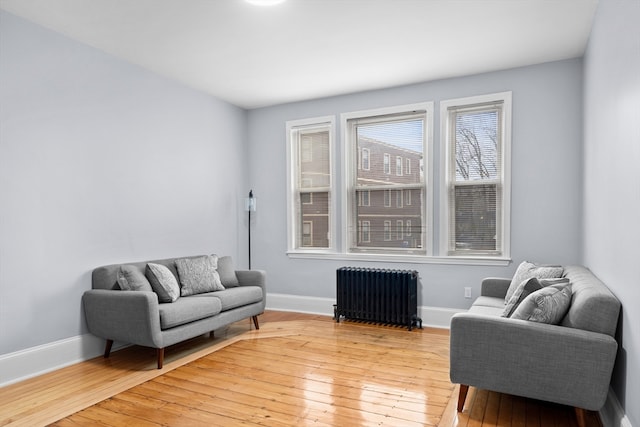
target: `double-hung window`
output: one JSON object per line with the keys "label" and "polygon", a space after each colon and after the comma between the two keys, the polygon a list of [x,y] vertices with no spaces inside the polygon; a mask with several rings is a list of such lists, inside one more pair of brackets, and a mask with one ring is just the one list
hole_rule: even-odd
{"label": "double-hung window", "polygon": [[[431,135],[433,103],[425,103],[384,109],[342,114],[342,127],[344,134],[344,183],[342,187],[344,212],[343,221],[343,245],[347,253],[368,253],[425,255],[432,238],[426,234],[430,229],[428,212],[433,206],[427,206],[431,193],[428,187],[428,163]],[[358,167],[358,153],[368,152],[369,169]],[[358,202],[363,194],[368,194],[368,206]],[[404,224],[411,224],[410,233],[405,232]],[[358,238],[366,234],[370,239]]]}
{"label": "double-hung window", "polygon": [[441,216],[440,251],[443,256],[474,256],[509,257],[509,251],[510,173],[509,166],[510,148],[511,92],[444,101],[440,105],[442,126],[441,131],[442,149],[445,154],[441,174],[444,187],[441,191]]}
{"label": "double-hung window", "polygon": [[288,192],[288,219],[289,229],[288,242],[289,250],[327,250],[335,247],[335,235],[333,221],[335,199],[333,186],[332,159],[334,132],[334,117],[320,118],[287,122]]}

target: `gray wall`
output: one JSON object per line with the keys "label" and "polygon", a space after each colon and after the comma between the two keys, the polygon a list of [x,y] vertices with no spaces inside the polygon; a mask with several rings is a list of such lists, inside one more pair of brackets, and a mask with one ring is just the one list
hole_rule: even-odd
{"label": "gray wall", "polygon": [[488,276],[512,276],[517,264],[524,260],[565,264],[578,262],[581,253],[582,179],[582,61],[575,59],[504,71],[343,96],[253,110],[249,112],[250,182],[259,200],[254,231],[255,241],[253,261],[256,268],[268,270],[270,292],[307,296],[335,298],[335,269],[342,265],[374,265],[366,262],[291,259],[287,258],[285,122],[289,120],[328,115],[337,115],[346,112],[425,101],[436,101],[434,142],[439,142],[439,100],[506,91],[513,91],[512,186],[512,218],[511,241],[513,263],[507,267],[429,264],[393,264],[392,268],[407,268],[419,270],[423,285],[420,305],[442,307],[467,308],[471,300],[463,298],[463,287],[473,287],[473,295],[478,296],[481,278]]}
{"label": "gray wall", "polygon": [[584,133],[585,137],[584,162],[584,261],[612,290],[622,302],[622,313],[619,325],[619,350],[612,386],[632,425],[640,426],[640,280],[638,272],[640,233],[640,34],[638,27],[640,20],[640,3],[636,0],[600,0],[585,59],[584,98]]}
{"label": "gray wall", "polygon": [[0,46],[0,355],[85,333],[80,300],[83,291],[90,288],[90,272],[96,265],[181,255],[215,252],[245,257],[244,241],[242,201],[247,188],[244,161],[246,150],[246,115],[245,111],[121,61],[1,11]]}

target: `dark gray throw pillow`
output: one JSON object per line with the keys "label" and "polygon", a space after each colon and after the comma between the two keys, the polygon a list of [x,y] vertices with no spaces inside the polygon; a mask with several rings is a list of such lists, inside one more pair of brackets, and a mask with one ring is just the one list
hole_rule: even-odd
{"label": "dark gray throw pillow", "polygon": [[121,290],[142,291],[153,291],[151,285],[145,276],[137,267],[130,265],[122,265],[117,272],[117,282]]}
{"label": "dark gray throw pillow", "polygon": [[218,259],[218,266],[217,270],[219,274],[222,285],[226,288],[239,286],[239,281],[236,275],[232,257],[228,256],[223,256]]}
{"label": "dark gray throw pillow", "polygon": [[180,281],[180,292],[181,296],[186,296],[216,291],[225,289],[220,280],[220,277],[217,271],[218,263],[218,258],[215,254],[211,256],[205,256],[194,258],[180,258],[175,260],[176,267]]}
{"label": "dark gray throw pillow", "polygon": [[511,315],[525,298],[532,293],[544,287],[540,283],[536,277],[524,281],[519,285],[507,303],[501,317],[510,317]]}
{"label": "dark gray throw pillow", "polygon": [[571,302],[572,295],[570,282],[561,284],[548,286],[534,292],[525,298],[524,300],[512,314],[511,318],[550,324],[559,324],[567,312]]}
{"label": "dark gray throw pillow", "polygon": [[158,296],[158,301],[163,303],[176,301],[180,296],[180,288],[175,277],[167,267],[161,264],[147,263],[145,274],[149,281],[153,290]]}

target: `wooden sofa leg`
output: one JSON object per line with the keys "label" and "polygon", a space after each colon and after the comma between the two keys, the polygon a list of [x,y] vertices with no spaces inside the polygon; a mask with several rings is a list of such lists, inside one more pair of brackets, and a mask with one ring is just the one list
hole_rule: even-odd
{"label": "wooden sofa leg", "polygon": [[112,348],[113,342],[113,340],[107,339],[106,342],[104,354],[104,358],[108,358],[110,354]]}
{"label": "wooden sofa leg", "polygon": [[164,360],[164,348],[158,348],[157,351],[157,367],[158,369],[162,369]]}
{"label": "wooden sofa leg", "polygon": [[257,315],[253,315],[255,316],[252,316],[253,323],[255,327],[256,330],[259,330],[259,324]]}
{"label": "wooden sofa leg", "polygon": [[458,412],[462,412],[464,407],[464,405],[469,387],[468,385],[460,384],[459,396],[458,400],[457,409]]}
{"label": "wooden sofa leg", "polygon": [[587,414],[585,409],[581,408],[575,407],[575,411],[577,423],[578,427],[586,427],[586,422]]}

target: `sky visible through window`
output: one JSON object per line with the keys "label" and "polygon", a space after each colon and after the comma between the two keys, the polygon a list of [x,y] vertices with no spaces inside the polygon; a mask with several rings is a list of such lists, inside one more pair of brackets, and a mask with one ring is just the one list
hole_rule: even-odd
{"label": "sky visible through window", "polygon": [[424,125],[422,120],[406,120],[404,121],[379,123],[367,125],[358,125],[358,136],[366,137],[405,149],[423,153],[423,145]]}

